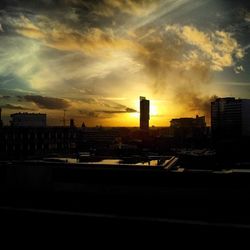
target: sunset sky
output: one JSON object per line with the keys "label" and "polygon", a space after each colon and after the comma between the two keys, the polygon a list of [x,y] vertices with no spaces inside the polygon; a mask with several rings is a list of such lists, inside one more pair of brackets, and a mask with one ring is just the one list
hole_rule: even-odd
{"label": "sunset sky", "polygon": [[250,99],[250,1],[220,0],[71,0],[1,0],[0,5],[0,106],[3,110],[4,122],[8,122],[9,114],[19,112],[34,112],[47,113],[49,125],[62,125],[63,115],[65,109],[67,119],[74,118],[78,126],[84,121],[87,126],[139,126],[139,96],[146,96],[151,102],[151,113],[150,126],[168,126],[170,119],[180,117],[193,117],[197,114],[206,116],[209,123],[210,102],[216,96],[232,96]]}

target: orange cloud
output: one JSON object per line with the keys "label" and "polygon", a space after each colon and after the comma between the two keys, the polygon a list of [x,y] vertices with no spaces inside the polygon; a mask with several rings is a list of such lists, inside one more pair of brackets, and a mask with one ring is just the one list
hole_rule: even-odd
{"label": "orange cloud", "polygon": [[136,52],[140,51],[141,53],[146,52],[141,45],[131,40],[116,36],[111,29],[107,29],[103,30],[99,28],[90,28],[84,31],[80,32],[70,28],[64,25],[44,17],[39,17],[37,24],[32,23],[28,18],[21,17],[20,24],[15,27],[17,33],[29,38],[36,39],[43,41],[47,46],[55,48],[60,50],[73,51],[80,51],[86,55],[91,56],[91,55],[98,56],[108,56],[113,53],[114,49],[116,51],[128,50],[132,52]]}
{"label": "orange cloud", "polygon": [[168,25],[166,28],[166,32],[171,32],[177,35],[181,40],[183,42],[194,47],[189,53],[187,59],[191,64],[193,59],[198,59],[202,61],[206,61],[210,63],[211,69],[215,71],[222,71],[226,67],[230,67],[234,65],[234,55],[238,59],[244,58],[244,51],[234,38],[233,39],[232,34],[223,31],[207,32],[201,31],[193,26]]}
{"label": "orange cloud", "polygon": [[161,1],[143,0],[134,1],[132,0],[104,0],[104,3],[110,8],[117,9],[120,11],[130,15],[141,16],[145,16],[154,11],[157,7],[157,4]]}

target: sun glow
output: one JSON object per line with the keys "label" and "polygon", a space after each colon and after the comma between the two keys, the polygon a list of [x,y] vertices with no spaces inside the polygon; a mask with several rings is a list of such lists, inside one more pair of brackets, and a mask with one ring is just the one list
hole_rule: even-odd
{"label": "sun glow", "polygon": [[[159,113],[159,109],[157,105],[155,104],[153,100],[150,100],[150,116],[157,116]],[[134,113],[130,113],[130,117],[132,118],[136,118],[139,119],[140,115],[140,104],[139,100],[136,100],[135,103],[135,109],[138,111]]]}
{"label": "sun glow", "polygon": [[154,103],[150,103],[150,115],[152,116],[154,116],[158,115],[159,111],[158,113],[158,108]]}

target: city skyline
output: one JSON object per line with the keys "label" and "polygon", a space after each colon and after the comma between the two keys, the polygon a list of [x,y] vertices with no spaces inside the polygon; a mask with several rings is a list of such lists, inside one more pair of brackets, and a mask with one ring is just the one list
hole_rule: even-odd
{"label": "city skyline", "polygon": [[35,112],[48,113],[48,124],[61,125],[65,109],[68,119],[73,118],[79,127],[83,122],[88,126],[102,125],[107,126],[139,126],[139,103],[138,96],[146,96],[150,101],[150,126],[168,126],[171,119],[175,117],[192,117],[196,115],[204,115],[209,119],[211,101],[216,97],[234,96],[244,98],[250,98],[250,57],[249,53],[250,43],[249,39],[250,29],[250,4],[245,1],[208,0],[200,1],[181,0],[169,1],[158,0],[152,1],[139,1],[107,0],[99,1],[67,0],[55,1],[51,0],[31,1],[12,0],[0,2],[0,53],[2,62],[0,68],[0,105],[3,109],[2,115],[5,123],[11,113],[22,112]]}

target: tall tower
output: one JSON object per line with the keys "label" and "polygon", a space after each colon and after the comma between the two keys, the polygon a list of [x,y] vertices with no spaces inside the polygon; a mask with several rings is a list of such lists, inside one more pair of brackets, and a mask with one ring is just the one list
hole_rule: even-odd
{"label": "tall tower", "polygon": [[150,113],[149,114],[150,106],[150,101],[148,100],[144,97],[140,97],[140,129],[144,130],[148,130],[149,129],[149,125]]}

